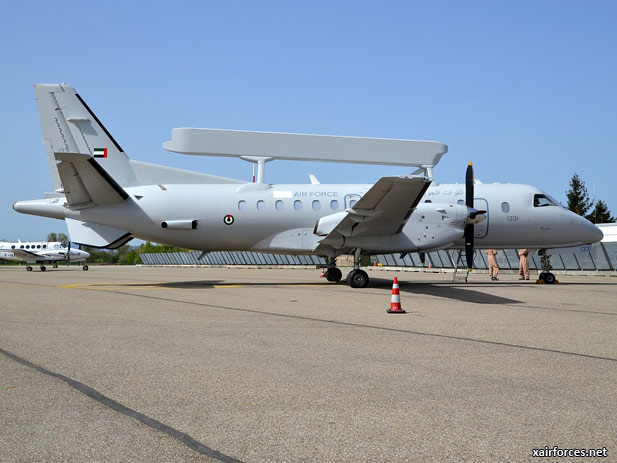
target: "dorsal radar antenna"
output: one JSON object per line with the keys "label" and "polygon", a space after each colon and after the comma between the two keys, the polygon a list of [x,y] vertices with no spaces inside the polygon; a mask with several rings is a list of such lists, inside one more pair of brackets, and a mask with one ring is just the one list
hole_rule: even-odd
{"label": "dorsal radar antenna", "polygon": [[183,154],[209,156],[240,157],[248,161],[257,163],[258,171],[267,161],[260,163],[259,158],[284,160],[351,163],[356,164],[411,166],[424,169],[427,177],[432,177],[432,169],[447,151],[447,146],[441,142],[398,139],[390,139],[306,134],[242,131],[199,128],[173,128],[172,133],[172,140],[165,142],[162,147],[166,150]]}

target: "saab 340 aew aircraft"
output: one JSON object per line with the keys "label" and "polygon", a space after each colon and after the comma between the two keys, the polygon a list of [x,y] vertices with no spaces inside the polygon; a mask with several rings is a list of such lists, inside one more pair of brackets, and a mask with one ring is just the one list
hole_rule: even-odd
{"label": "saab 340 aew aircraft", "polygon": [[[434,142],[185,128],[173,129],[172,140],[162,146],[169,151],[194,155],[239,157],[257,165],[257,181],[253,183],[135,161],[128,156],[74,89],[67,84],[35,84],[34,88],[55,192],[43,199],[15,202],[14,209],[19,212],[65,220],[73,242],[95,247],[116,248],[134,238],[203,251],[251,251],[293,254],[316,254],[328,258],[327,280],[340,282],[343,273],[336,267],[336,256],[352,253],[355,267],[346,278],[351,287],[366,287],[370,278],[359,266],[362,255],[435,251],[446,248],[464,248],[468,267],[472,266],[473,248],[547,248],[568,247],[600,241],[603,233],[590,222],[564,208],[535,186],[512,184],[474,184],[473,171],[469,165],[465,185],[431,185],[434,166],[447,151],[445,144]],[[418,168],[413,174],[380,178],[375,184],[319,184],[313,176],[310,184],[267,184],[264,180],[265,163],[273,159],[411,166]]]}
{"label": "saab 340 aew aircraft", "polygon": [[71,249],[70,242],[68,247],[60,242],[19,242],[0,242],[0,259],[11,261],[26,261],[26,271],[33,271],[31,264],[40,264],[41,271],[46,271],[45,263],[51,263],[55,269],[59,261],[65,261],[67,265],[71,262],[84,262],[82,269],[88,271],[88,266],[85,261],[90,255],[88,252],[77,249]]}

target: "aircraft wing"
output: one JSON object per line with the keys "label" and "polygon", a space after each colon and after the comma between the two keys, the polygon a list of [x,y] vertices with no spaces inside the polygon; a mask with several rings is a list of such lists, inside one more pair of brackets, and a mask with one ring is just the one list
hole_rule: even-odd
{"label": "aircraft wing", "polygon": [[334,214],[323,218],[316,224],[315,233],[320,236],[325,236],[315,250],[319,250],[320,246],[328,246],[335,242],[340,243],[342,238],[353,236],[386,236],[396,234],[401,231],[429,186],[431,182],[429,178],[414,176],[400,176],[396,177],[382,177],[352,208],[348,208],[344,213]]}
{"label": "aircraft wing", "polygon": [[127,199],[128,195],[124,190],[89,154],[75,153],[54,153],[56,160],[60,161],[57,166],[64,191],[69,206],[80,206],[84,207],[121,202]]}
{"label": "aircraft wing", "polygon": [[12,252],[15,256],[16,257],[25,261],[28,260],[39,259],[44,259],[48,257],[43,254],[38,254],[22,249],[9,249],[6,251],[8,251]]}

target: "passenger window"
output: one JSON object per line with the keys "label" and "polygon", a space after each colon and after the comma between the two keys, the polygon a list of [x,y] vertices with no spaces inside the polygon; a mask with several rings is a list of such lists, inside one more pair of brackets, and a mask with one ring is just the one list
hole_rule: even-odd
{"label": "passenger window", "polygon": [[330,205],[331,209],[334,210],[338,210],[338,200],[331,200]]}
{"label": "passenger window", "polygon": [[508,202],[502,202],[501,204],[501,208],[504,213],[508,213],[510,211],[510,207]]}
{"label": "passenger window", "polygon": [[265,202],[263,200],[259,200],[258,202],[257,200],[257,210],[259,211],[263,211],[265,208]]}
{"label": "passenger window", "polygon": [[278,211],[282,211],[284,208],[284,204],[282,200],[277,200],[275,203],[275,209]]}
{"label": "passenger window", "polygon": [[12,245],[11,248],[14,249],[15,249],[15,245]]}
{"label": "passenger window", "polygon": [[321,206],[321,204],[319,200],[313,200],[312,202],[312,206],[313,210],[317,211],[320,210]]}
{"label": "passenger window", "polygon": [[432,201],[430,200],[426,200],[423,202],[428,203],[432,203]]}
{"label": "passenger window", "polygon": [[21,244],[20,249],[24,249],[24,246],[22,245]]}
{"label": "passenger window", "polygon": [[300,200],[295,200],[294,203],[294,208],[297,212],[298,211],[302,209],[302,201]]}
{"label": "passenger window", "polygon": [[37,249],[40,249],[42,247],[39,245],[37,245]]}
{"label": "passenger window", "polygon": [[26,245],[26,249],[29,249],[31,247],[28,245]]}
{"label": "passenger window", "polygon": [[246,204],[247,204],[245,200],[240,200],[238,203],[238,210],[243,211],[246,209]]}
{"label": "passenger window", "polygon": [[44,249],[48,246],[44,244],[43,244],[42,248],[43,246],[43,250]]}
{"label": "passenger window", "polygon": [[465,201],[461,199],[457,201],[457,204],[460,205],[465,205]]}

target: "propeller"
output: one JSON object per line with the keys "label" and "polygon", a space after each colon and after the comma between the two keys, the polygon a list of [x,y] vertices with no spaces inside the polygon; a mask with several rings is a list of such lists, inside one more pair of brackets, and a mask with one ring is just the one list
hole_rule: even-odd
{"label": "propeller", "polygon": [[465,181],[465,202],[468,209],[468,217],[467,222],[464,228],[465,252],[466,260],[468,271],[472,271],[474,248],[474,224],[485,219],[486,210],[478,210],[474,208],[474,181],[473,166],[471,162],[467,166]]}

